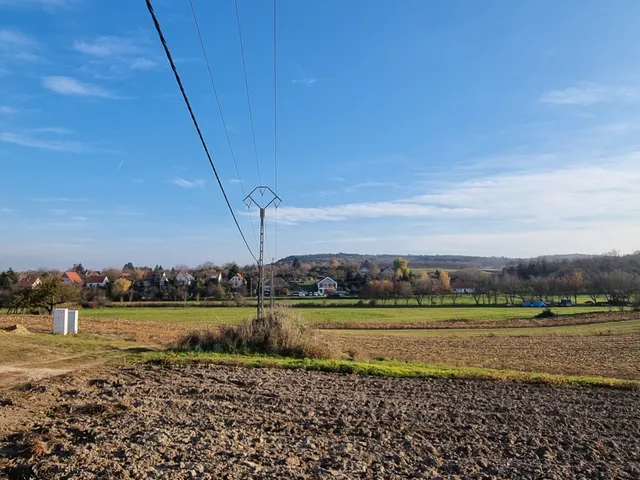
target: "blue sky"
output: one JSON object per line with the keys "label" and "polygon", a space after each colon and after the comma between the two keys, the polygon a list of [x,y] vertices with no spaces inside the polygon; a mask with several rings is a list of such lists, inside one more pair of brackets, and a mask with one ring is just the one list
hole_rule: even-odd
{"label": "blue sky", "polygon": [[[640,96],[639,3],[635,1],[468,1],[448,2],[357,0],[347,2],[278,0],[278,191],[284,202],[278,210],[278,239],[273,238],[274,213],[268,215],[267,257],[316,252],[425,253],[524,256],[570,252],[599,253],[615,248],[627,253],[640,248]],[[0,268],[65,267],[78,261],[96,268],[126,263],[155,264],[250,261],[225,206],[162,51],[143,1],[53,0],[0,0]],[[188,1],[155,0],[155,8],[228,193],[251,245],[255,248],[256,211],[249,217],[241,200],[259,181],[253,150],[233,1],[194,1],[241,177],[236,174],[202,57]],[[262,183],[274,186],[271,1],[239,0]]]}

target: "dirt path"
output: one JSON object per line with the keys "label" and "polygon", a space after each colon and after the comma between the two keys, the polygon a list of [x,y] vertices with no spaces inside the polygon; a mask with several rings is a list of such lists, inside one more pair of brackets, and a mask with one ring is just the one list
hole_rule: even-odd
{"label": "dirt path", "polygon": [[0,386],[5,386],[25,381],[33,381],[53,376],[62,375],[70,372],[70,369],[34,368],[17,367],[2,365],[0,365]]}
{"label": "dirt path", "polygon": [[45,380],[25,393],[33,404],[50,405],[32,420],[0,435],[0,477],[88,479],[106,478],[297,479],[333,478],[344,479],[444,478],[449,479],[635,479],[640,477],[640,392],[511,384],[497,382],[390,379],[309,372],[208,366],[170,369],[150,366],[126,368]]}

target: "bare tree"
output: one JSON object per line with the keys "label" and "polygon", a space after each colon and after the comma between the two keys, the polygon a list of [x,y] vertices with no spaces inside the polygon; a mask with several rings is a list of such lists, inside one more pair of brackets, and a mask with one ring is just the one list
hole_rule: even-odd
{"label": "bare tree", "polygon": [[405,300],[406,304],[408,304],[410,299],[413,294],[413,290],[410,283],[407,281],[397,281],[393,283],[393,292],[394,304],[396,305],[401,298]]}
{"label": "bare tree", "polygon": [[412,288],[413,290],[413,294],[417,301],[418,305],[422,305],[425,298],[429,293],[431,288],[431,279],[427,278],[419,278],[414,284]]}

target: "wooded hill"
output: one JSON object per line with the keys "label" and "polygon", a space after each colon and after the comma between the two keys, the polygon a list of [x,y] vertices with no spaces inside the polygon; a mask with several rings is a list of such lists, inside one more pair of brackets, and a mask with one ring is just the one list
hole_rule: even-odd
{"label": "wooded hill", "polygon": [[[419,255],[385,254],[378,255],[345,253],[293,255],[280,259],[277,263],[285,264],[292,263],[296,258],[303,263],[329,263],[333,258],[342,263],[362,263],[366,261],[373,262],[382,268],[392,266],[394,260],[399,257],[406,259],[412,268],[451,268],[459,269],[463,268],[496,269],[501,269],[518,263],[521,259],[505,257],[491,257],[456,255]],[[590,258],[590,255],[578,254],[562,254],[537,257],[549,261],[573,260],[583,258]]]}

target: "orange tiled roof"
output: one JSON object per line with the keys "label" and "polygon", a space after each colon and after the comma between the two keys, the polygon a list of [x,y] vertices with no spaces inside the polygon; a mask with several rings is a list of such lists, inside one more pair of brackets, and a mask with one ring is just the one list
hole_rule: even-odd
{"label": "orange tiled roof", "polygon": [[65,272],[66,277],[72,282],[78,284],[82,285],[84,283],[83,281],[77,272],[71,271],[67,271],[69,272]]}

